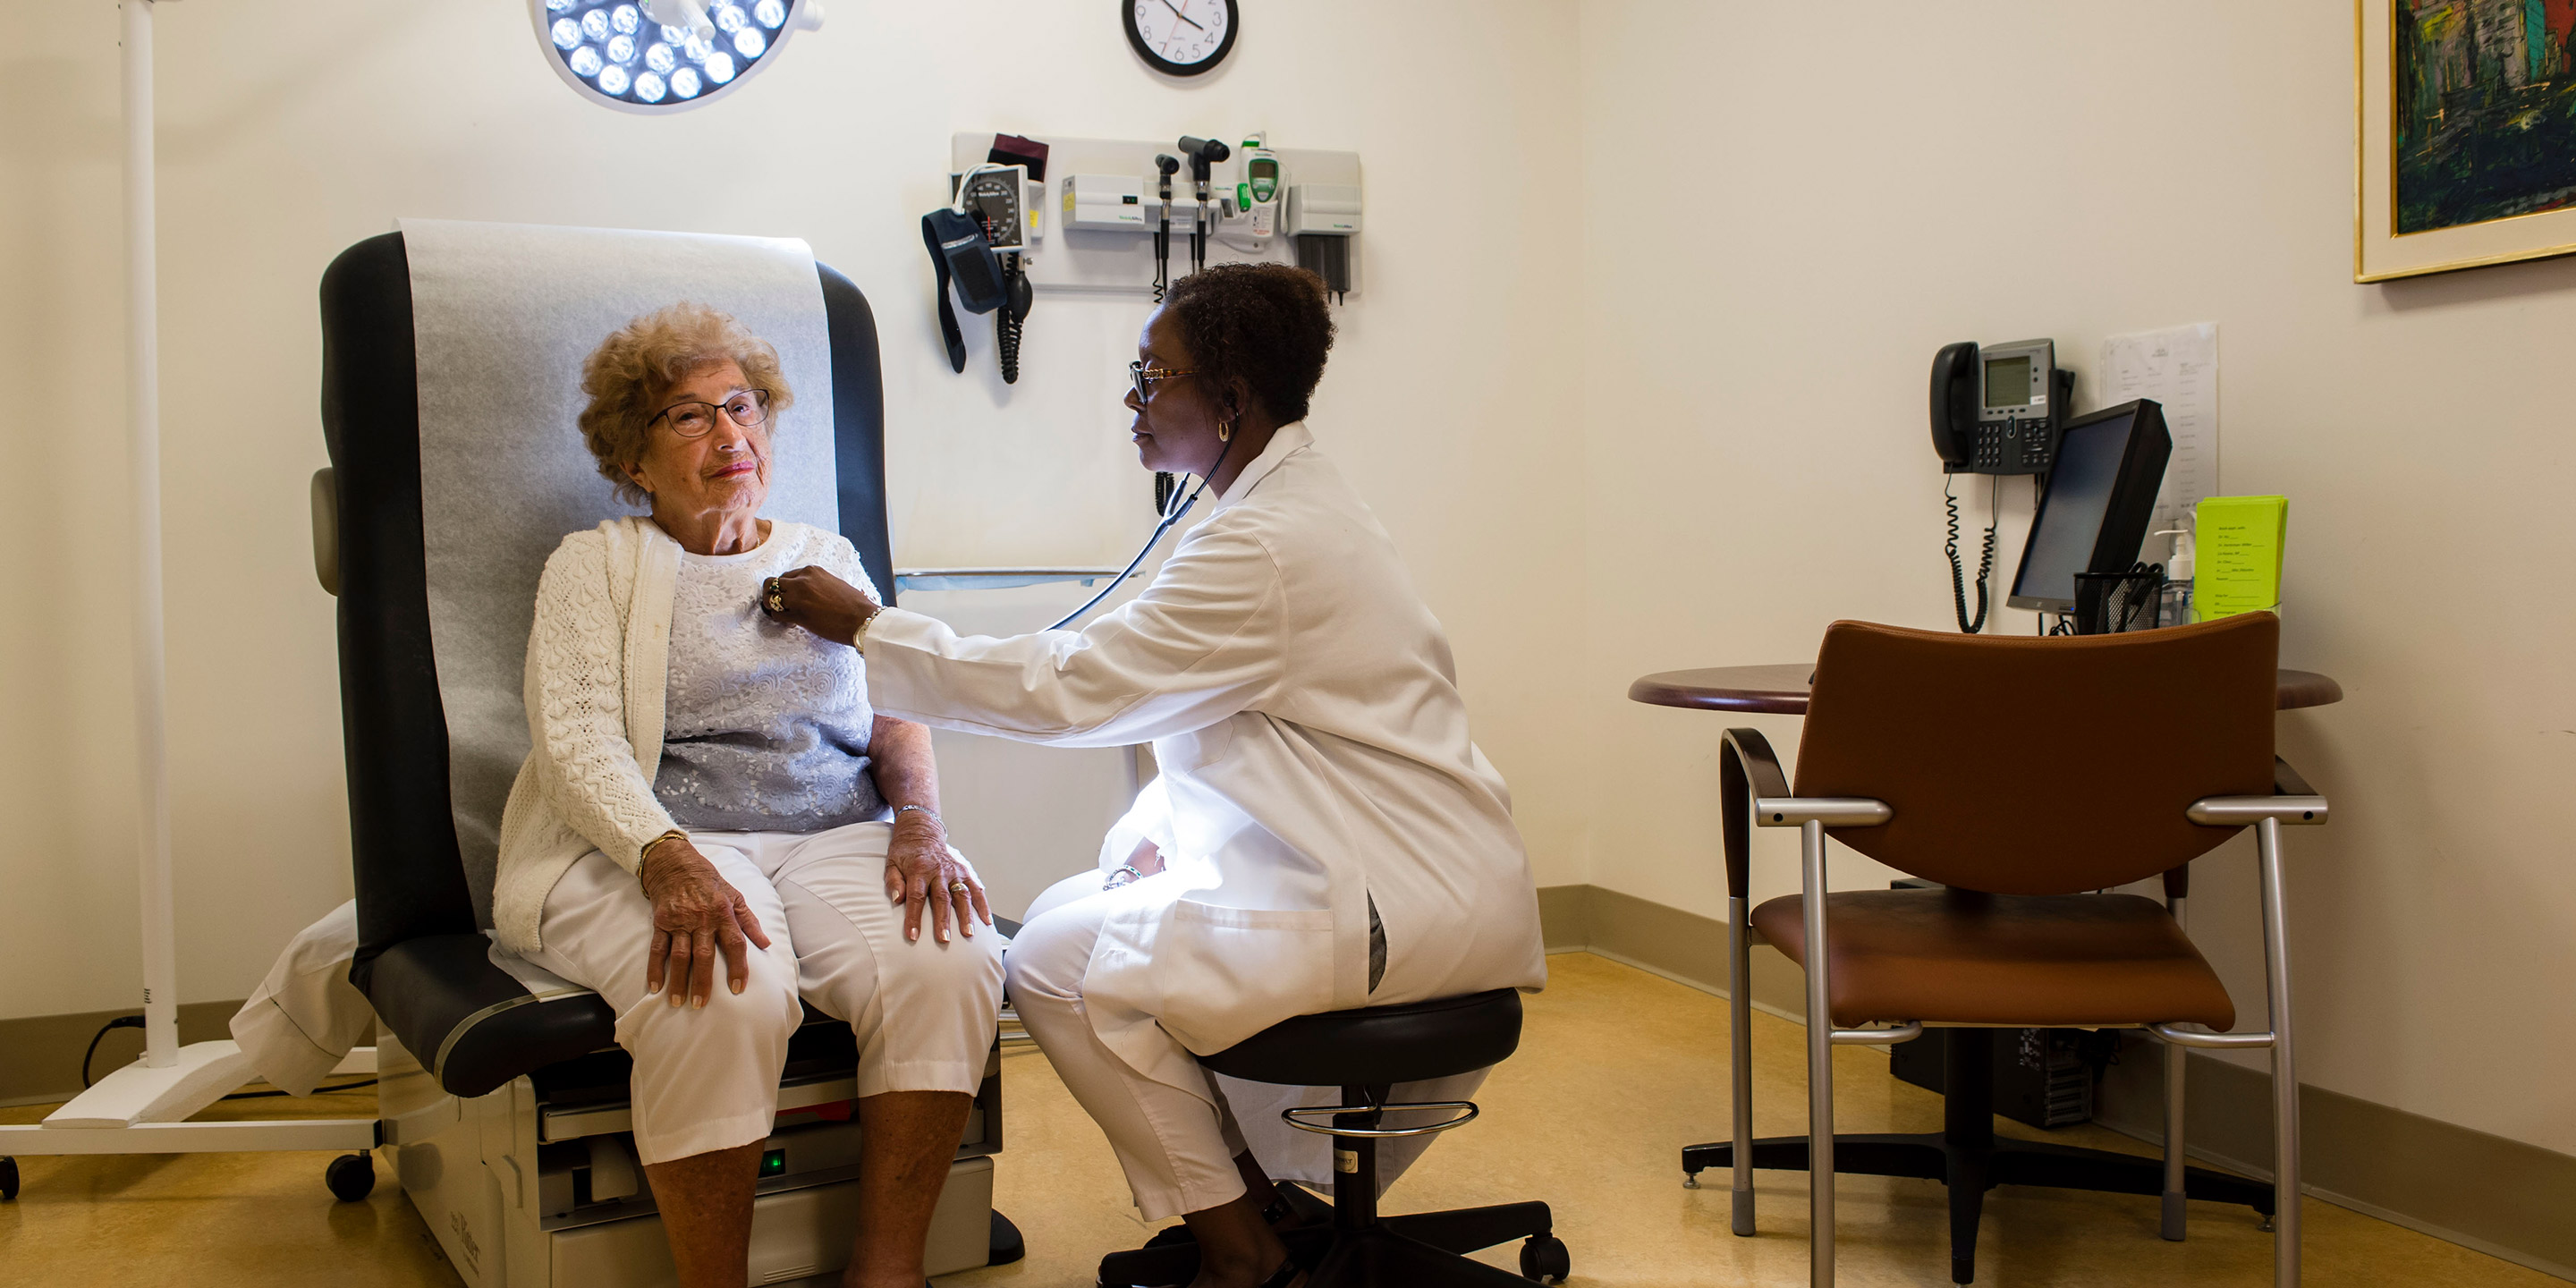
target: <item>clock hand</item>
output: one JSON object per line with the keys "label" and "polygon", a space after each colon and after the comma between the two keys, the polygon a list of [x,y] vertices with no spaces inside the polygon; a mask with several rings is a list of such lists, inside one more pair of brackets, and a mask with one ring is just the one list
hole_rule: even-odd
{"label": "clock hand", "polygon": [[1170,0],[1162,0],[1166,7],[1172,11],[1180,20],[1204,32],[1206,30],[1204,26],[1188,18],[1185,13]]}

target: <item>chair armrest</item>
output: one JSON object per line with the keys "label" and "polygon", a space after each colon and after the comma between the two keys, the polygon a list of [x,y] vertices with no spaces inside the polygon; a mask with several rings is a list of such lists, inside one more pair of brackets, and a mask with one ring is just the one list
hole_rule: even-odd
{"label": "chair armrest", "polygon": [[1892,808],[1884,802],[1872,798],[1842,797],[1785,797],[1757,797],[1753,802],[1757,825],[1769,827],[1794,827],[1813,821],[1832,827],[1878,826],[1893,818]]}
{"label": "chair armrest", "polygon": [[1874,826],[1892,819],[1892,810],[1883,802],[1862,798],[1799,798],[1791,795],[1788,780],[1765,735],[1751,728],[1734,728],[1725,732],[1720,756],[1722,832],[1730,898],[1748,898],[1750,826],[1797,826],[1812,820],[1831,826]]}
{"label": "chair armrest", "polygon": [[1748,899],[1751,802],[1758,796],[1786,795],[1788,782],[1766,738],[1757,729],[1733,728],[1724,733],[1720,755],[1721,830],[1729,896],[1735,900]]}
{"label": "chair armrest", "polygon": [[2275,793],[2270,796],[2228,796],[2204,798],[2187,807],[2187,818],[2202,825],[2243,826],[2269,818],[2288,825],[2322,825],[2328,821],[2328,799],[2315,793],[2289,763],[2276,756],[2274,770]]}

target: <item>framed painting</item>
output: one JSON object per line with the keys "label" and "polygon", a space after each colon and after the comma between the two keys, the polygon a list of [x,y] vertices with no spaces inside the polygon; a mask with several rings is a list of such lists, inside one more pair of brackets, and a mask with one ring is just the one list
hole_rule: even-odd
{"label": "framed painting", "polygon": [[2355,281],[2370,282],[2576,252],[2576,0],[2357,0]]}

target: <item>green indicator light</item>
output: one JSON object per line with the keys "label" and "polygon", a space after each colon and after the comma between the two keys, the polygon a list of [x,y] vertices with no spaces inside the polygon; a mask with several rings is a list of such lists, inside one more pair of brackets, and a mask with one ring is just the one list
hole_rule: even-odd
{"label": "green indicator light", "polygon": [[767,1150],[761,1157],[760,1176],[765,1177],[783,1175],[786,1170],[786,1157],[784,1148]]}

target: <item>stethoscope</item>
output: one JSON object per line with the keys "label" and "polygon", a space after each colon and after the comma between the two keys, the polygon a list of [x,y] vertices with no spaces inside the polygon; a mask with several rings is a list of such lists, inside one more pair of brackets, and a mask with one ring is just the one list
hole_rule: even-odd
{"label": "stethoscope", "polygon": [[1197,502],[1208,486],[1209,477],[1220,470],[1231,448],[1231,437],[1222,443],[1217,460],[1184,500],[1176,488],[1172,495],[1179,502],[1168,509],[1148,539],[1122,571],[1087,602],[1043,629],[1050,631],[1062,629],[1095,607],[1136,571],[1163,537]]}

